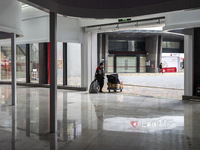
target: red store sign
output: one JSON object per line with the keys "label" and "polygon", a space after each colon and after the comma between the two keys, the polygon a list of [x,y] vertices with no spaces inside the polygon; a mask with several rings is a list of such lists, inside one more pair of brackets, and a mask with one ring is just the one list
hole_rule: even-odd
{"label": "red store sign", "polygon": [[163,68],[163,72],[177,72],[177,68],[175,67],[170,67],[166,68]]}

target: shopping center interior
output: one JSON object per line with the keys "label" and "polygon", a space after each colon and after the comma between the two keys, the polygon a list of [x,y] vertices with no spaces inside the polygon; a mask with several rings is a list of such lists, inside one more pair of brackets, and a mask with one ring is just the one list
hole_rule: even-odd
{"label": "shopping center interior", "polygon": [[[81,1],[47,0],[0,0],[0,79],[0,150],[60,150],[64,149],[81,150],[146,150],[166,150],[170,149],[191,150],[200,149],[198,130],[199,130],[199,97],[197,93],[200,83],[199,56],[200,24],[199,20],[200,12],[199,8],[200,2],[196,0],[186,1],[172,0],[131,1],[127,0],[121,1],[104,0],[100,2],[93,0]],[[105,75],[103,93],[89,93],[90,84],[94,79],[96,69],[101,62],[104,62]],[[119,75],[121,89],[109,90],[107,84],[108,80],[106,76],[115,73]],[[158,67],[162,63],[162,72]]]}

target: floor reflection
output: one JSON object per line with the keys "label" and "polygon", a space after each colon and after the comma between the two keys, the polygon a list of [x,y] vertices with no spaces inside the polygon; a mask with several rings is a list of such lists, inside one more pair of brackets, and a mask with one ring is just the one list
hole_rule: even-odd
{"label": "floor reflection", "polygon": [[0,86],[1,99],[0,108],[0,150],[55,150],[59,149],[88,150],[111,150],[142,149],[153,149],[157,150],[164,149],[192,149],[200,149],[200,143],[199,145],[200,136],[198,131],[200,130],[200,103],[185,102],[167,99],[160,99],[141,97],[128,96],[121,93],[90,94],[83,92],[78,92],[62,90],[58,90],[57,121],[58,132],[55,134],[49,134],[49,89],[41,88],[36,88],[18,87],[18,99],[17,106],[10,106],[11,96],[10,86]]}
{"label": "floor reflection", "polygon": [[184,110],[185,126],[184,131],[185,129],[185,140],[189,149],[195,149],[200,148],[200,142],[199,144],[200,138],[200,133],[199,135],[200,129],[200,103],[196,102],[192,102],[190,103],[186,103],[184,106]]}

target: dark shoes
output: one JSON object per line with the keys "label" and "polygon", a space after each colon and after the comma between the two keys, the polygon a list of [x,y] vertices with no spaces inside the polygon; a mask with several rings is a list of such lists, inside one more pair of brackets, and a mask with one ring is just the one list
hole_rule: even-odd
{"label": "dark shoes", "polygon": [[101,90],[98,92],[103,93],[103,91]]}

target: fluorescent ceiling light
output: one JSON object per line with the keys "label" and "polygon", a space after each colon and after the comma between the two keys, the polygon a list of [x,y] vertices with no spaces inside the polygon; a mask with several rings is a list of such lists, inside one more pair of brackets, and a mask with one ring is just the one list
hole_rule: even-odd
{"label": "fluorescent ceiling light", "polygon": [[22,6],[22,8],[30,6],[27,4],[22,4],[21,8]]}
{"label": "fluorescent ceiling light", "polygon": [[161,27],[155,27],[143,28],[139,28],[136,30],[151,30],[162,31],[163,30],[163,26],[159,26]]}

